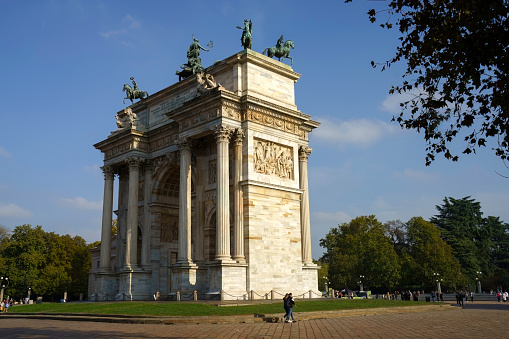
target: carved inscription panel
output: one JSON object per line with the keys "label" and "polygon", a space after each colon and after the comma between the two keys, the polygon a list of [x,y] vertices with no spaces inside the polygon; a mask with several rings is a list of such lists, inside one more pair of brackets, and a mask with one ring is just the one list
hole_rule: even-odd
{"label": "carved inscription panel", "polygon": [[294,168],[293,157],[293,151],[291,147],[286,146],[271,142],[254,138],[254,171],[258,173],[277,176],[281,178],[290,179],[294,178],[293,172]]}

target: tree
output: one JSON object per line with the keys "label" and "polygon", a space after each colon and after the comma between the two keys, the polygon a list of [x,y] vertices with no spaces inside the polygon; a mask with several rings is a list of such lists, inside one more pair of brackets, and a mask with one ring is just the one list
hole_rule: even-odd
{"label": "tree", "polygon": [[395,22],[401,34],[400,43],[393,58],[384,63],[382,71],[403,59],[407,64],[403,83],[391,88],[390,93],[408,94],[411,98],[400,103],[402,109],[401,113],[393,118],[403,128],[416,130],[423,133],[426,141],[426,166],[435,160],[435,155],[441,153],[448,159],[457,161],[459,156],[449,149],[449,143],[458,137],[464,138],[464,154],[475,153],[477,148],[486,146],[487,139],[495,137],[498,144],[494,149],[496,155],[504,160],[509,158],[509,46],[509,0],[426,0],[422,1],[406,0],[391,0],[385,10],[379,11],[372,9],[368,13],[371,22],[375,22],[382,12],[388,14],[388,18],[379,26],[389,29],[393,27],[391,19],[396,18]]}
{"label": "tree", "polygon": [[499,268],[505,270],[509,273],[509,224],[503,222],[497,217],[489,216],[486,220],[486,225],[490,230],[491,239],[490,254],[494,264]]}
{"label": "tree", "polygon": [[424,287],[434,289],[437,279],[443,280],[443,285],[452,287],[463,286],[465,281],[460,279],[460,265],[457,259],[452,255],[452,248],[441,237],[440,230],[433,224],[425,220],[421,217],[414,217],[406,223],[407,229],[408,249],[405,249],[409,257],[405,260],[408,264],[410,273],[407,277],[406,286]]}
{"label": "tree", "polygon": [[84,239],[78,236],[72,237],[68,235],[61,236],[52,232],[50,233],[44,231],[41,226],[22,225],[15,228],[11,237],[0,245],[0,270],[3,266],[2,272],[9,277],[11,283],[10,287],[11,295],[18,297],[25,296],[30,286],[35,294],[46,296],[62,295],[65,290],[69,292],[69,297],[77,298],[80,293],[87,294],[88,275],[91,265],[91,255],[89,250],[92,245],[87,245]]}
{"label": "tree", "polygon": [[494,268],[490,257],[491,237],[491,230],[486,226],[486,222],[482,215],[480,203],[469,197],[458,199],[450,198],[445,197],[443,201],[443,205],[436,207],[439,213],[430,220],[433,223],[440,229],[443,238],[453,249],[454,254],[461,264],[463,273],[467,275],[473,281],[478,274],[476,272],[483,272],[484,276],[492,273]]}
{"label": "tree", "polygon": [[4,239],[8,239],[10,236],[10,230],[6,227],[2,225],[0,225],[0,244]]}
{"label": "tree", "polygon": [[319,242],[326,250],[321,260],[329,264],[329,279],[332,287],[337,289],[357,285],[360,275],[364,276],[363,281],[373,287],[380,287],[391,288],[398,282],[400,267],[398,257],[389,239],[384,233],[384,226],[373,215],[357,217],[348,223],[343,223],[337,228],[332,228],[328,234]]}
{"label": "tree", "polygon": [[402,250],[406,245],[406,229],[407,225],[398,219],[398,220],[387,221],[384,225],[385,233],[391,240],[391,242],[395,249],[398,254],[400,254]]}

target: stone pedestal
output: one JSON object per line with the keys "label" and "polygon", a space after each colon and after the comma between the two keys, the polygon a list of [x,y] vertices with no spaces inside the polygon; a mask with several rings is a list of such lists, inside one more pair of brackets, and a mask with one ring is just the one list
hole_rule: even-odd
{"label": "stone pedestal", "polygon": [[150,281],[151,273],[139,270],[132,270],[130,271],[126,271],[119,274],[119,290],[116,296],[116,300],[149,300],[153,295],[157,291],[152,291]]}
{"label": "stone pedestal", "polygon": [[221,293],[223,300],[241,300],[248,299],[248,294],[246,282],[247,264],[226,264],[222,263],[220,264],[213,264],[209,266],[209,293],[213,295]]}
{"label": "stone pedestal", "polygon": [[100,299],[106,298],[106,294],[111,300],[118,294],[119,286],[119,275],[115,273],[105,273],[95,274],[95,293]]}

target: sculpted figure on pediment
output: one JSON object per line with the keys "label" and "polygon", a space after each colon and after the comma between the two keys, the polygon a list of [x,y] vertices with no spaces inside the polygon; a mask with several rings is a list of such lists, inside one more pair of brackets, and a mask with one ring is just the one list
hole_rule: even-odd
{"label": "sculpted figure on pediment", "polygon": [[267,141],[255,140],[254,159],[254,171],[260,173],[270,175],[274,175],[282,178],[293,179],[293,158],[291,148]]}
{"label": "sculpted figure on pediment", "polygon": [[196,77],[198,84],[197,95],[199,95],[208,94],[211,90],[215,88],[224,89],[215,79],[212,74],[208,74],[204,72],[201,72],[196,75]]}
{"label": "sculpted figure on pediment", "polygon": [[128,107],[121,113],[116,115],[115,118],[116,118],[117,132],[121,130],[127,129],[132,127],[133,126],[144,128],[143,124],[140,122],[138,117],[136,113],[134,113],[130,107]]}

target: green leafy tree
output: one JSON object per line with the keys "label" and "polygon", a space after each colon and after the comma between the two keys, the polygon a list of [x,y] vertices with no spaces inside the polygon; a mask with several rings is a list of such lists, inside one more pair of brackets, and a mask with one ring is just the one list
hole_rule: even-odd
{"label": "green leafy tree", "polygon": [[356,286],[360,276],[364,276],[363,283],[373,287],[380,287],[391,288],[396,285],[400,276],[400,266],[398,257],[390,240],[384,233],[384,226],[373,215],[357,217],[348,223],[344,223],[333,229],[320,241],[320,245],[326,249],[322,261],[329,263],[329,277],[332,287],[337,289]]}
{"label": "green leafy tree", "polygon": [[490,254],[494,265],[501,269],[505,270],[509,273],[509,224],[502,222],[499,217],[489,216],[486,220],[486,227],[490,230],[489,234],[491,235]]}
{"label": "green leafy tree", "polygon": [[0,245],[0,268],[3,267],[3,272],[11,279],[10,293],[18,298],[26,296],[27,291],[30,286],[35,294],[50,297],[57,295],[63,296],[64,291],[69,292],[68,297],[76,297],[81,293],[87,294],[88,272],[91,266],[91,255],[89,250],[91,247],[79,236],[72,237],[68,235],[61,236],[52,232],[48,233],[43,230],[41,226],[31,227],[31,225],[23,225],[15,228],[11,237]]}
{"label": "green leafy tree", "polygon": [[499,145],[494,148],[497,157],[509,159],[509,46],[509,0],[427,0],[423,1],[405,0],[390,0],[384,9],[377,10],[373,9],[368,12],[371,22],[376,22],[380,15],[384,15],[381,27],[389,29],[393,28],[393,20],[401,35],[395,55],[383,65],[382,71],[400,61],[406,62],[407,66],[403,83],[392,88],[389,92],[403,94],[410,98],[401,103],[402,112],[394,118],[403,128],[412,129],[422,132],[426,141],[426,164],[428,165],[435,159],[435,155],[441,153],[448,159],[457,161],[458,155],[449,149],[449,143],[458,137],[463,138],[465,142],[463,153],[469,154],[486,145],[488,138],[495,138]]}
{"label": "green leafy tree", "polygon": [[406,281],[407,286],[434,289],[436,285],[437,280],[442,280],[442,285],[448,287],[464,286],[465,281],[461,280],[460,269],[460,265],[458,261],[452,253],[452,247],[447,244],[441,237],[440,230],[433,224],[425,220],[421,217],[414,217],[407,222],[407,234],[408,248],[406,252],[407,257],[404,260],[410,269],[405,277],[409,280]]}
{"label": "green leafy tree", "polygon": [[10,294],[16,296],[25,296],[29,287],[33,287],[35,292],[37,287],[34,285],[39,275],[39,270],[43,268],[46,261],[45,233],[40,225],[33,228],[29,225],[16,226],[7,244],[2,249],[1,256],[5,258],[6,271],[4,274],[8,276],[10,280]]}
{"label": "green leafy tree", "polygon": [[479,271],[484,276],[489,276],[495,273],[496,269],[493,259],[493,247],[494,249],[493,237],[495,233],[503,231],[503,225],[492,218],[483,218],[480,203],[469,197],[459,199],[445,198],[442,206],[436,206],[439,213],[430,220],[441,230],[443,239],[452,246],[454,255],[458,258],[462,267],[462,272],[472,281],[479,277]]}

